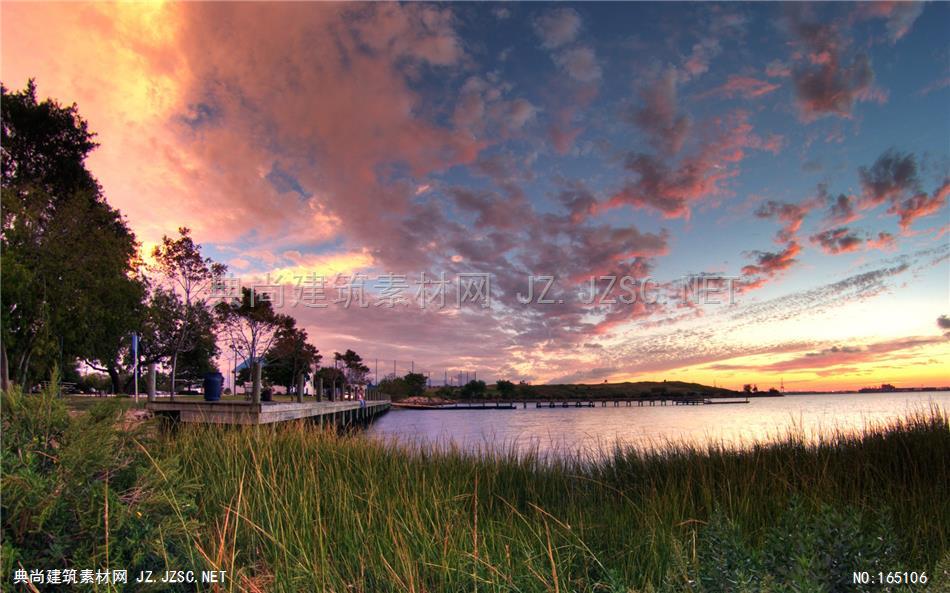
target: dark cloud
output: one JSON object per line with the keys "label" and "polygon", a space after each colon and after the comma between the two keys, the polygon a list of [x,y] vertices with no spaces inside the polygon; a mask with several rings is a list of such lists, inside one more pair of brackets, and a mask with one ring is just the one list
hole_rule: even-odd
{"label": "dark cloud", "polygon": [[826,219],[833,224],[843,225],[848,224],[856,220],[859,216],[856,210],[856,197],[841,193],[836,197],[828,193],[826,184],[821,184],[818,189],[817,198],[828,206],[828,211]]}
{"label": "dark cloud", "polygon": [[704,135],[699,137],[694,148],[676,160],[665,152],[672,146],[661,140],[655,154],[635,151],[628,154],[625,160],[626,169],[637,175],[629,181],[609,198],[607,208],[625,205],[654,208],[669,218],[689,216],[691,204],[705,197],[713,196],[723,191],[722,183],[738,174],[735,166],[743,160],[748,149],[776,150],[779,138],[762,139],[753,132],[746,113],[740,111],[710,123],[704,130]]}
{"label": "dark cloud", "polygon": [[651,145],[661,152],[670,155],[678,153],[682,147],[689,131],[690,123],[688,116],[678,113],[677,104],[677,71],[669,67],[657,79],[643,89],[641,93],[642,106],[634,113],[632,118],[635,124],[648,135]]}
{"label": "dark cloud", "polygon": [[777,234],[776,242],[786,243],[794,239],[805,217],[813,206],[813,201],[807,201],[800,203],[791,203],[769,200],[761,205],[754,213],[757,217],[765,219],[770,218],[775,218],[782,222],[783,226]]}
{"label": "dark cloud", "polygon": [[583,184],[577,181],[567,182],[565,188],[560,191],[558,195],[558,201],[567,208],[571,222],[575,223],[579,223],[595,212],[598,202],[594,194]]}
{"label": "dark cloud", "polygon": [[855,232],[845,227],[840,227],[821,232],[811,236],[810,239],[814,244],[818,244],[826,254],[835,254],[855,251],[861,248],[864,242]]}
{"label": "dark cloud", "polygon": [[460,208],[476,215],[475,226],[478,230],[490,227],[497,229],[513,229],[532,222],[533,212],[527,200],[522,196],[501,196],[493,192],[479,192],[460,187],[450,188],[449,193]]}
{"label": "dark cloud", "polygon": [[861,167],[858,172],[863,192],[862,202],[865,207],[873,207],[885,202],[889,203],[888,213],[898,215],[901,229],[906,232],[916,219],[936,213],[944,206],[950,191],[950,177],[944,178],[941,184],[931,193],[923,190],[919,175],[916,157],[910,153],[904,153],[892,148],[886,151],[869,167]]}
{"label": "dark cloud", "polygon": [[855,102],[883,97],[874,87],[874,75],[869,58],[864,52],[849,57],[846,53],[847,40],[845,34],[832,24],[814,21],[806,15],[808,8],[800,5],[790,5],[788,12],[788,22],[791,30],[803,47],[802,58],[793,70],[792,76],[802,117],[808,121],[827,115],[850,117]]}
{"label": "dark cloud", "polygon": [[888,200],[894,201],[905,195],[919,190],[920,184],[916,159],[912,153],[904,153],[892,148],[884,152],[874,163],[871,167],[859,167],[859,177],[863,191],[863,198],[866,206],[876,206]]}

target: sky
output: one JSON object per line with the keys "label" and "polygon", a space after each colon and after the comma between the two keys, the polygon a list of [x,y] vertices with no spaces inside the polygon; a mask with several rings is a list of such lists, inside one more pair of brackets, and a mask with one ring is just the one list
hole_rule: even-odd
{"label": "sky", "polygon": [[277,295],[323,354],[354,348],[379,372],[428,371],[434,384],[466,370],[480,378],[554,382],[686,380],[737,388],[746,383],[795,389],[844,389],[889,383],[904,386],[950,385],[950,246],[947,200],[950,189],[950,4],[944,3],[480,3],[476,4],[190,3],[3,3],[0,79],[13,90],[35,77],[39,94],[77,105],[101,144],[86,162],[142,243],[143,253],[181,226],[189,227],[208,255],[229,265],[231,282]]}

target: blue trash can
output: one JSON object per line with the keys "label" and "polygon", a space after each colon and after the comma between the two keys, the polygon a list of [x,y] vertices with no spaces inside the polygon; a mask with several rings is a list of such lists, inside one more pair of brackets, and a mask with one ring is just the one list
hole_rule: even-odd
{"label": "blue trash can", "polygon": [[212,372],[204,374],[203,388],[205,401],[219,401],[222,393],[223,375],[219,372]]}

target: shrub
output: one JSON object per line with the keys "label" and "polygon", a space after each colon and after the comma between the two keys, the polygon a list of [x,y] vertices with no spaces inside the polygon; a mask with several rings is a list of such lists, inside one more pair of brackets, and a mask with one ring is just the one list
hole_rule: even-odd
{"label": "shrub", "polygon": [[194,489],[179,473],[174,459],[167,459],[160,464],[152,460],[146,449],[154,442],[146,427],[121,428],[119,424],[129,403],[111,398],[92,406],[87,414],[70,417],[62,400],[50,389],[38,395],[25,395],[14,389],[2,395],[2,518],[4,579],[15,569],[73,568],[78,569],[128,569],[131,580],[139,570],[171,570],[200,565],[192,543],[194,502]]}

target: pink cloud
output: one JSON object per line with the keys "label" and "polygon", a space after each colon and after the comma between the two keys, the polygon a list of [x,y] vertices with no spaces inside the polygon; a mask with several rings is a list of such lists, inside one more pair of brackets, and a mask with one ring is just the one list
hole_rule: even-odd
{"label": "pink cloud", "polygon": [[742,97],[748,99],[760,98],[777,90],[781,85],[761,80],[751,77],[735,75],[730,75],[725,83],[705,93],[708,96],[717,96],[730,98],[735,97]]}
{"label": "pink cloud", "polygon": [[769,281],[775,278],[793,266],[798,261],[795,257],[802,251],[800,245],[795,241],[790,241],[785,248],[777,252],[765,252],[757,251],[752,253],[757,263],[747,265],[742,268],[743,279],[738,286],[743,292],[762,287]]}
{"label": "pink cloud", "polygon": [[571,8],[558,8],[545,11],[534,19],[533,25],[536,33],[540,39],[542,46],[546,49],[556,49],[575,40],[581,29],[581,19],[577,11]]}
{"label": "pink cloud", "polygon": [[893,203],[887,212],[899,215],[899,221],[902,231],[908,232],[912,224],[916,219],[934,214],[945,206],[950,190],[950,178],[946,178],[941,185],[930,194],[923,191]]}
{"label": "pink cloud", "polygon": [[553,59],[557,65],[561,68],[573,79],[583,83],[589,83],[601,79],[602,71],[594,50],[591,47],[583,46],[568,49],[554,55]]}
{"label": "pink cloud", "polygon": [[791,76],[791,68],[785,63],[779,60],[773,60],[766,66],[766,75],[773,78],[782,78]]}
{"label": "pink cloud", "polygon": [[921,88],[918,92],[919,95],[925,96],[931,93],[945,88],[950,87],[950,76],[944,76]]}
{"label": "pink cloud", "polygon": [[865,2],[856,4],[855,16],[859,19],[870,19],[877,18],[886,20],[885,25],[890,43],[894,44],[908,33],[924,9],[924,2],[897,0],[883,0],[872,2]]}
{"label": "pink cloud", "polygon": [[915,350],[923,347],[946,343],[946,337],[914,336],[878,342],[866,345],[846,346],[835,346],[820,351],[810,352],[800,356],[777,362],[759,368],[766,371],[803,371],[884,360],[894,360],[894,353],[906,350]]}
{"label": "pink cloud", "polygon": [[896,239],[892,234],[883,231],[878,233],[877,237],[872,237],[867,240],[867,247],[870,249],[877,249],[885,251],[891,251],[895,249],[897,244]]}
{"label": "pink cloud", "polygon": [[815,204],[811,199],[798,204],[769,200],[761,205],[754,213],[758,218],[775,218],[782,222],[784,227],[777,233],[776,242],[785,243],[792,241],[800,228],[805,217]]}
{"label": "pink cloud", "polygon": [[711,37],[706,37],[693,45],[691,53],[685,61],[683,65],[683,70],[691,77],[695,77],[705,73],[709,70],[709,65],[712,59],[722,51],[718,40]]}
{"label": "pink cloud", "polygon": [[[723,183],[737,174],[736,165],[744,159],[747,149],[776,150],[776,138],[764,140],[753,132],[747,113],[739,111],[722,118],[714,119],[703,127],[703,135],[699,137],[696,147],[677,161],[665,155],[676,146],[661,134],[667,126],[661,122],[660,126],[647,122],[645,116],[636,120],[647,130],[656,147],[658,155],[632,152],[626,158],[625,167],[637,176],[610,197],[604,207],[608,208],[626,205],[656,209],[668,218],[688,217],[690,205],[704,198],[723,192]],[[680,125],[674,123],[671,133],[679,144]],[[667,123],[683,121],[677,117],[673,119],[665,118]]]}
{"label": "pink cloud", "polygon": [[574,80],[562,77],[552,83],[550,91],[546,94],[549,98],[548,111],[552,113],[547,132],[547,136],[556,152],[563,155],[570,152],[577,138],[585,129],[581,120],[580,115],[598,95],[597,81],[589,83],[580,83]]}

